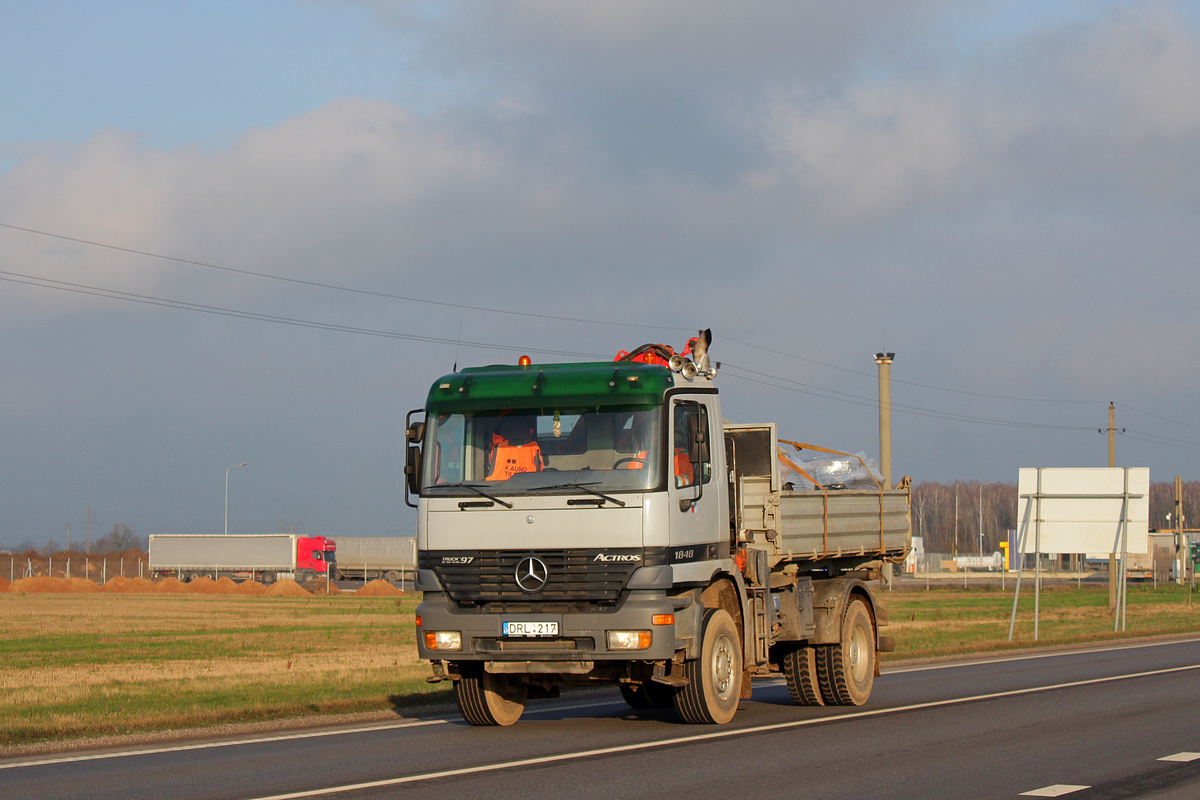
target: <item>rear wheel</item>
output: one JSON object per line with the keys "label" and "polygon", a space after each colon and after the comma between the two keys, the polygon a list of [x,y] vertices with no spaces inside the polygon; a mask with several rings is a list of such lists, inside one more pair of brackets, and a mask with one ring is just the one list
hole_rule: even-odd
{"label": "rear wheel", "polygon": [[859,597],[854,597],[849,602],[843,619],[840,644],[820,645],[817,655],[818,680],[823,698],[827,705],[861,705],[866,702],[872,692],[876,658],[874,621],[866,601]]}
{"label": "rear wheel", "polygon": [[721,724],[731,721],[736,712],[741,694],[742,676],[742,649],[737,628],[730,614],[722,609],[711,609],[706,612],[701,629],[701,653],[699,659],[683,662],[682,676],[689,682],[674,694],[674,705],[681,719],[686,723]]}
{"label": "rear wheel", "polygon": [[481,662],[462,662],[459,666],[460,678],[454,682],[455,696],[461,715],[468,723],[478,726],[506,726],[514,724],[522,715],[528,693],[528,686],[518,682],[508,675],[498,675],[486,672]]}
{"label": "rear wheel", "polygon": [[811,645],[797,644],[786,651],[781,661],[781,668],[792,698],[797,705],[808,706],[819,706],[824,704],[817,676],[817,648]]}

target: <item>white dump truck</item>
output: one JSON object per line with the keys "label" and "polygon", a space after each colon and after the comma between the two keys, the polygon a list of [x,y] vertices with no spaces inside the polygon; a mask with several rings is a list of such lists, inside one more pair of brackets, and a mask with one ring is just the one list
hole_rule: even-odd
{"label": "white dump truck", "polygon": [[425,593],[417,612],[418,654],[432,663],[432,681],[452,680],[461,715],[473,725],[507,725],[518,721],[529,698],[554,697],[563,685],[616,685],[632,707],[672,707],[686,723],[725,723],[734,717],[740,699],[750,697],[752,679],[782,673],[797,704],[864,704],[872,691],[879,651],[891,649],[891,638],[878,633],[887,618],[871,585],[885,564],[902,562],[911,548],[909,480],[896,487],[787,489],[781,484],[776,424],[725,423],[704,332],[679,354],[664,345],[647,345],[603,363],[502,365],[460,370],[434,381],[423,408],[409,413],[406,501],[417,508],[418,589]]}

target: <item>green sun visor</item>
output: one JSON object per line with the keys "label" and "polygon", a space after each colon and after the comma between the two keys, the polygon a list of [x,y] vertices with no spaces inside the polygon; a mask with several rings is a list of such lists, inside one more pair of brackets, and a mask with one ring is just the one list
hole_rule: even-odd
{"label": "green sun visor", "polygon": [[673,373],[664,366],[624,362],[566,364],[500,365],[465,369],[442,377],[432,385],[426,403],[426,412],[435,414],[496,409],[527,409],[551,406],[567,406],[576,408],[620,406],[626,408],[653,407],[662,404],[666,391],[674,385]]}

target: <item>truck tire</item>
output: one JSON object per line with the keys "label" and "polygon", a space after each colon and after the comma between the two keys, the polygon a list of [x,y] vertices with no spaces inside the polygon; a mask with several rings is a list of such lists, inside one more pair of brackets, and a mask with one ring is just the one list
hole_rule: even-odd
{"label": "truck tire", "polygon": [[872,691],[876,660],[874,620],[866,601],[860,597],[852,597],[848,603],[842,622],[840,643],[819,646],[816,659],[818,680],[824,702],[828,705],[861,705],[866,702]]}
{"label": "truck tire", "polygon": [[669,686],[651,681],[636,687],[628,684],[621,684],[619,688],[623,698],[630,707],[636,709],[664,709],[673,707],[675,690]]}
{"label": "truck tire", "polygon": [[506,675],[497,675],[486,672],[481,662],[462,662],[459,666],[459,679],[454,682],[455,698],[461,714],[465,721],[476,726],[507,726],[516,723],[522,715],[528,692],[528,686],[517,682]]}
{"label": "truck tire", "polygon": [[824,702],[818,681],[817,662],[817,648],[811,645],[797,644],[786,650],[781,660],[781,668],[793,701],[799,706],[822,706]]}
{"label": "truck tire", "polygon": [[674,693],[674,704],[678,715],[684,722],[694,724],[723,724],[729,722],[736,713],[740,698],[743,672],[742,651],[739,633],[731,615],[723,609],[708,609],[705,614],[701,628],[701,653],[698,659],[684,662],[681,675],[689,682]]}
{"label": "truck tire", "polygon": [[400,572],[394,570],[390,570],[385,573],[384,577],[386,581],[393,583],[399,582],[401,578]]}

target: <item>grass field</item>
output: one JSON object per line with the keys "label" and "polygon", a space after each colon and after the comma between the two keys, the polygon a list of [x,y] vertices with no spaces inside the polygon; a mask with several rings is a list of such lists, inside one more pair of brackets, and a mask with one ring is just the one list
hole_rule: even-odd
{"label": "grass field", "polygon": [[[68,738],[359,711],[380,711],[451,699],[444,685],[427,685],[428,666],[416,660],[413,619],[417,598],[356,598],[352,596],[277,598],[210,595],[0,594],[0,660],[0,745]],[[1013,643],[1007,640],[1013,593],[992,589],[924,589],[881,593],[891,622],[886,632],[896,637],[896,651],[883,657],[892,661],[1029,647],[1200,631],[1200,603],[1193,603],[1187,590],[1174,587],[1130,587],[1127,632],[1114,635],[1106,587],[1043,589],[1038,642],[1033,642],[1033,597],[1022,596]]]}
{"label": "grass field", "polygon": [[200,595],[0,594],[0,660],[0,744],[121,732],[195,726],[225,722],[384,709],[419,702],[432,688],[423,680],[429,669],[416,660],[413,619],[416,598],[356,598],[349,596],[282,598]]}

